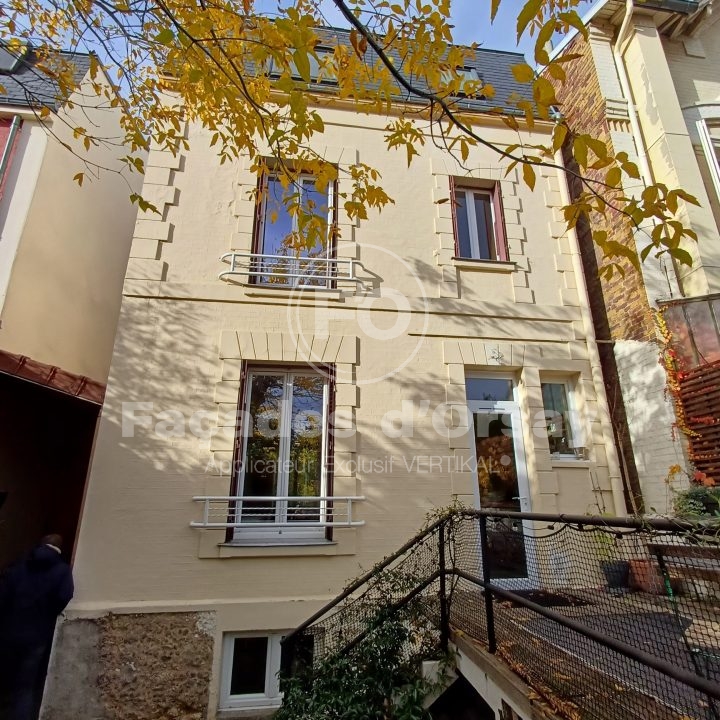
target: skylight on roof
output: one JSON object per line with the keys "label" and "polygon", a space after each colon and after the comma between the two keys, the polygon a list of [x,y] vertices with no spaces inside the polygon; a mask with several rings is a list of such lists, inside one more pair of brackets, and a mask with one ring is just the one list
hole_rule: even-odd
{"label": "skylight on roof", "polygon": [[12,74],[17,72],[28,52],[28,44],[13,46],[12,51],[6,44],[0,44],[0,74]]}

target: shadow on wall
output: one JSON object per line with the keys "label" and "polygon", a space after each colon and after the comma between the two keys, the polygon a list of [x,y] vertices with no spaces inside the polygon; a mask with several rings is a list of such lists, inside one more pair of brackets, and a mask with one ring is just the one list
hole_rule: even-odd
{"label": "shadow on wall", "polygon": [[6,500],[0,510],[0,569],[17,559],[37,543],[44,534],[59,533],[64,537],[64,553],[69,561],[74,544],[99,409],[97,405],[9,375],[0,374],[0,491],[7,493]]}

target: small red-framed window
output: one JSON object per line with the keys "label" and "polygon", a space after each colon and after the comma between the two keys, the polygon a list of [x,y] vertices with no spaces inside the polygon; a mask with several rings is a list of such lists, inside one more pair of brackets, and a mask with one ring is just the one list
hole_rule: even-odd
{"label": "small red-framed window", "polygon": [[508,256],[500,186],[497,182],[486,185],[463,183],[451,177],[450,185],[456,258],[492,261],[508,261]]}

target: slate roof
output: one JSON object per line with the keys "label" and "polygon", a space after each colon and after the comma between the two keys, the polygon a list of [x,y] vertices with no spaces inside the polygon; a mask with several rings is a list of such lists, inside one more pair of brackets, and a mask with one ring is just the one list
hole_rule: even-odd
{"label": "slate roof", "polygon": [[[5,91],[0,93],[0,105],[16,105],[24,107],[33,107],[46,106],[54,110],[58,110],[59,104],[58,100],[59,88],[57,83],[35,67],[38,59],[36,53],[31,50],[13,74],[0,74],[0,85]],[[87,72],[90,66],[90,54],[67,52],[63,52],[59,55],[65,60],[72,62],[75,66],[74,79],[78,85]]]}
{"label": "slate roof", "polygon": [[[517,111],[513,103],[507,103],[511,95],[518,95],[526,99],[533,99],[530,85],[517,83],[512,73],[511,66],[525,62],[524,56],[520,53],[479,48],[466,61],[465,67],[476,69],[481,79],[495,88],[495,96],[487,100],[464,98],[448,98],[448,102],[457,109],[481,112],[500,107],[509,112]],[[0,105],[18,105],[26,107],[45,105],[53,109],[58,109],[58,85],[36,68],[37,56],[31,51],[16,72],[11,75],[0,74],[0,86],[4,87],[6,93],[0,93]],[[351,47],[349,30],[337,28],[323,28],[320,33],[323,48],[341,44]],[[60,56],[73,62],[76,66],[75,79],[78,85],[88,71],[90,64],[90,55],[82,53],[64,52]],[[333,83],[312,83],[310,87],[313,91],[333,93]],[[409,94],[398,85],[396,99],[400,101],[422,100]],[[367,63],[372,67],[378,58],[370,47],[366,54]],[[420,89],[428,90],[427,86],[410,76],[410,81]],[[395,57],[396,66],[401,67],[400,59]]]}
{"label": "slate roof", "polygon": [[[485,100],[462,98],[447,98],[454,108],[479,112],[499,107],[508,112],[519,112],[513,102],[507,103],[511,95],[518,95],[527,100],[532,100],[532,90],[530,85],[517,83],[510,68],[514,65],[526,63],[522,53],[479,48],[472,51],[472,57],[466,59],[464,67],[476,69],[484,83],[492,85],[495,90],[495,97]],[[341,28],[322,28],[319,33],[321,40],[320,47],[332,47],[339,44],[351,47],[349,30]],[[397,100],[410,102],[414,100],[423,102],[422,98],[410,96],[406,90],[398,86]],[[333,84],[310,84],[313,91],[332,92]],[[369,66],[374,66],[377,60],[377,54],[369,47],[365,56]],[[423,90],[430,89],[416,78],[408,77],[412,84]],[[400,57],[391,52],[387,54],[394,57],[396,67],[401,68]]]}

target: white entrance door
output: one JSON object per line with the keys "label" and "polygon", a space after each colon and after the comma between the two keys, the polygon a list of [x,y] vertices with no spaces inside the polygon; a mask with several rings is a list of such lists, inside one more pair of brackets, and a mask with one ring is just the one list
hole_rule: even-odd
{"label": "white entrance door", "polygon": [[[467,376],[466,383],[468,407],[472,420],[470,424],[471,438],[470,447],[474,455],[472,464],[476,481],[476,500],[479,508],[503,511],[527,512],[531,510],[529,486],[525,457],[520,413],[514,380],[511,376],[493,375]],[[531,543],[532,529],[529,523],[517,520],[488,518],[488,556],[492,578],[507,585],[520,586],[531,585],[534,565]]]}

